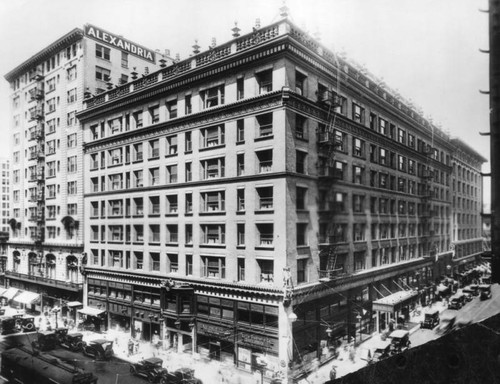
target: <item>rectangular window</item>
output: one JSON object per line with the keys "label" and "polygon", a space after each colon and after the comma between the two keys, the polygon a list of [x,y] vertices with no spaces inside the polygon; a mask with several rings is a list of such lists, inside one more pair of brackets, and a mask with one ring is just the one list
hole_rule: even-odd
{"label": "rectangular window", "polygon": [[243,176],[245,173],[245,164],[244,155],[242,152],[241,154],[237,154],[237,176]]}
{"label": "rectangular window", "polygon": [[240,100],[244,98],[244,79],[245,78],[241,77],[239,78],[238,78],[236,83],[237,91],[237,100]]}
{"label": "rectangular window", "polygon": [[257,242],[258,246],[268,247],[273,246],[274,236],[274,224],[268,223],[263,223],[261,224],[256,224],[257,228],[258,237]]}
{"label": "rectangular window", "polygon": [[77,101],[77,89],[75,88],[70,90],[67,93],[67,102],[68,104],[73,103]]}
{"label": "rectangular window", "polygon": [[237,245],[240,246],[244,246],[245,244],[245,224],[243,223],[238,223],[237,226]]}
{"label": "rectangular window", "polygon": [[224,177],[225,162],[223,158],[215,158],[217,159],[201,160],[202,179],[204,180],[208,179]]}
{"label": "rectangular window", "polygon": [[202,266],[202,277],[225,279],[225,259],[221,257],[215,257],[201,256]]}
{"label": "rectangular window", "polygon": [[258,86],[258,93],[261,94],[269,92],[271,92],[273,83],[272,82],[272,69],[270,69],[256,74],[256,78]]}
{"label": "rectangular window", "polygon": [[160,120],[159,110],[159,106],[157,105],[155,106],[153,106],[148,109],[150,118],[151,124],[155,124],[159,122]]}
{"label": "rectangular window", "polygon": [[166,138],[166,154],[169,155],[173,155],[177,154],[178,149],[177,136],[178,135],[174,135]]}
{"label": "rectangular window", "polygon": [[201,212],[221,212],[225,211],[225,191],[215,191],[213,192],[203,192],[200,194],[201,198]]}
{"label": "rectangular window", "polygon": [[191,152],[192,150],[192,137],[191,132],[186,132],[185,135],[185,152]]}
{"label": "rectangular window", "polygon": [[307,153],[306,153],[302,151],[296,151],[296,172],[302,174],[307,174]]}
{"label": "rectangular window", "polygon": [[200,148],[206,148],[216,146],[224,144],[225,130],[223,123],[222,125],[206,128],[201,130],[201,142]]}
{"label": "rectangular window", "polygon": [[177,183],[178,181],[178,169],[177,165],[168,165],[170,166],[166,166],[166,182],[170,184],[171,183]]}
{"label": "rectangular window", "polygon": [[225,245],[225,225],[221,224],[219,225],[213,224],[208,225],[201,225],[201,229],[202,235],[201,243],[205,245]]}
{"label": "rectangular window", "polygon": [[77,133],[74,133],[67,136],[67,144],[68,148],[73,148],[77,146]]}
{"label": "rectangular window", "polygon": [[177,244],[178,242],[178,225],[176,224],[166,225],[167,232],[166,235],[166,242],[170,244]]}
{"label": "rectangular window", "polygon": [[173,119],[177,117],[178,116],[177,101],[178,100],[167,101],[167,110],[169,115],[169,119]]}
{"label": "rectangular window", "polygon": [[203,101],[203,108],[209,108],[224,104],[224,85],[220,85],[200,92],[202,103]]}
{"label": "rectangular window", "polygon": [[297,223],[296,228],[296,245],[299,246],[304,246],[308,245],[307,232],[308,224],[306,223]]}
{"label": "rectangular window", "polygon": [[[121,66],[124,68],[128,68],[128,53],[122,51],[121,54]],[[126,81],[125,82],[126,84]]]}
{"label": "rectangular window", "polygon": [[110,60],[110,48],[108,48],[98,44],[96,44],[96,57],[98,57],[106,60]]}
{"label": "rectangular window", "polygon": [[295,132],[296,138],[302,139],[306,139],[307,137],[307,128],[306,124],[307,120],[304,116],[300,115],[297,114],[295,120]]}
{"label": "rectangular window", "polygon": [[143,127],[143,113],[142,111],[138,111],[133,113],[133,117],[135,125],[136,128],[140,128]]}
{"label": "rectangular window", "polygon": [[272,172],[273,158],[272,148],[268,150],[265,150],[256,152],[258,164],[258,172],[261,173],[265,173]]}
{"label": "rectangular window", "polygon": [[238,189],[237,190],[237,211],[241,212],[244,211],[245,211],[245,190],[242,188]]}
{"label": "rectangular window", "polygon": [[295,71],[295,92],[300,95],[305,95],[305,88],[306,84],[307,76],[302,73],[298,71]]}
{"label": "rectangular window", "polygon": [[149,170],[149,185],[152,186],[159,185],[160,183],[160,175],[159,168],[153,168]]}
{"label": "rectangular window", "polygon": [[151,159],[158,158],[160,154],[160,149],[159,140],[157,139],[155,140],[153,140],[149,141],[149,159]]}
{"label": "rectangular window", "polygon": [[353,102],[352,119],[356,122],[363,124],[365,123],[365,109],[360,106],[354,103]]}
{"label": "rectangular window", "polygon": [[168,195],[170,196],[166,196],[166,204],[167,202],[166,212],[169,214],[177,214],[178,212],[178,199],[177,195]]}
{"label": "rectangular window", "polygon": [[107,69],[97,66],[96,65],[95,75],[97,80],[103,81],[106,82],[110,80],[111,71]]}
{"label": "rectangular window", "polygon": [[185,114],[188,115],[192,113],[192,106],[191,95],[186,95],[185,98]]}
{"label": "rectangular window", "polygon": [[68,159],[67,167],[68,173],[73,173],[77,172],[77,156],[72,156],[68,158]]}
{"label": "rectangular window", "polygon": [[268,113],[262,115],[256,116],[257,126],[257,137],[262,137],[271,136],[273,133],[273,115],[272,113]]}
{"label": "rectangular window", "polygon": [[272,210],[273,208],[273,188],[272,186],[270,187],[262,187],[255,189],[257,190],[258,200],[258,204],[257,206],[259,210]]}
{"label": "rectangular window", "polygon": [[237,143],[241,143],[245,141],[244,123],[244,119],[240,119],[238,120],[237,121],[237,130],[236,139]]}

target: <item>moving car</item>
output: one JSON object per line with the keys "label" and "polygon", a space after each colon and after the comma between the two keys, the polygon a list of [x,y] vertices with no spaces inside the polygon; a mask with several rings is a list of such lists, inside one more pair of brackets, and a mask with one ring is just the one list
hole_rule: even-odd
{"label": "moving car", "polygon": [[410,346],[409,333],[409,331],[405,330],[394,330],[389,336],[390,341],[391,339],[391,354],[394,354],[402,352],[408,350]]}
{"label": "moving car", "polygon": [[440,320],[440,313],[438,309],[432,309],[434,310],[430,310],[424,314],[424,319],[421,323],[421,328],[427,328],[432,329],[437,325],[439,324]]}
{"label": "moving car", "polygon": [[437,330],[435,331],[441,334],[446,334],[453,330],[455,326],[456,316],[456,312],[448,311],[446,311],[441,314],[440,319],[440,324]]}
{"label": "moving car", "polygon": [[97,360],[107,360],[111,358],[114,354],[113,349],[113,342],[105,339],[97,339],[87,342],[83,342],[83,354],[92,357]]}
{"label": "moving car", "polygon": [[491,289],[491,285],[489,284],[482,284],[480,285],[479,286],[480,294],[480,298],[481,300],[485,300],[491,298],[492,296]]}
{"label": "moving car", "polygon": [[168,370],[162,367],[163,363],[162,359],[154,357],[148,358],[135,363],[130,364],[130,370],[131,374],[142,377],[146,379],[151,383],[156,383],[165,384],[169,383],[168,378]]}

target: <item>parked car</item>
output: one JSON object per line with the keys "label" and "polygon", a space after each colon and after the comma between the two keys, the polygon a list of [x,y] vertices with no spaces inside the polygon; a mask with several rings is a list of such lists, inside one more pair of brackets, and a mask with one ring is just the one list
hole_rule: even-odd
{"label": "parked car", "polygon": [[369,363],[375,363],[381,360],[390,356],[391,354],[391,345],[392,343],[390,339],[385,339],[387,340],[381,340],[375,345],[371,360],[369,360]]}
{"label": "parked car", "polygon": [[469,294],[473,297],[474,296],[478,296],[479,294],[479,286],[477,285],[471,285],[464,287],[462,290],[463,293],[467,295],[468,294]]}
{"label": "parked car", "polygon": [[491,298],[492,296],[491,289],[491,285],[489,284],[482,284],[480,285],[479,286],[480,294],[480,298],[481,300],[485,300]]}
{"label": "parked car", "polygon": [[389,336],[390,341],[391,339],[391,354],[394,354],[402,352],[408,350],[410,346],[409,333],[409,331],[405,330],[394,330]]}
{"label": "parked car", "polygon": [[37,340],[32,342],[32,348],[42,351],[48,351],[52,350],[56,348],[58,344],[58,337],[55,331],[39,331],[37,334]]}
{"label": "parked car", "polygon": [[114,354],[113,348],[113,342],[105,339],[97,339],[87,342],[83,342],[83,354],[92,357],[97,360],[107,360],[111,358]]}
{"label": "parked car", "polygon": [[19,331],[26,332],[32,332],[36,331],[35,320],[34,316],[27,315],[25,314],[18,314],[13,316],[16,320],[16,325]]}
{"label": "parked car", "polygon": [[130,364],[130,370],[131,374],[142,377],[146,379],[151,383],[156,383],[165,384],[170,383],[168,380],[168,370],[162,367],[163,363],[162,359],[154,357],[148,358],[135,363]]}
{"label": "parked car", "polygon": [[449,309],[455,309],[457,310],[461,308],[465,305],[466,298],[464,294],[462,293],[458,293],[456,294],[450,298],[448,306]]}
{"label": "parked car", "polygon": [[60,346],[64,348],[68,349],[74,352],[78,352],[83,350],[83,333],[68,333],[68,328],[57,328],[55,331],[58,337],[58,341]]}
{"label": "parked car", "polygon": [[190,368],[180,368],[172,373],[168,372],[168,377],[167,384],[202,384],[202,381],[194,376],[194,370]]}
{"label": "parked car", "polygon": [[421,328],[427,328],[432,329],[437,325],[439,324],[440,320],[440,313],[438,309],[433,309],[435,310],[430,310],[424,314],[424,319],[421,323]]}

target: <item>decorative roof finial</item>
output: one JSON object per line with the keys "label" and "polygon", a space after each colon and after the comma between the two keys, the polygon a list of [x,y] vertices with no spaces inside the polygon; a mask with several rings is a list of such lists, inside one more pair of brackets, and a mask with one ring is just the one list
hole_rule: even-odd
{"label": "decorative roof finial", "polygon": [[192,47],[193,49],[193,53],[196,54],[197,54],[201,51],[199,50],[200,46],[198,45],[198,41],[196,38],[195,43]]}
{"label": "decorative roof finial", "polygon": [[260,18],[257,18],[256,21],[254,29],[256,29],[254,30],[260,29],[261,25],[260,24]]}
{"label": "decorative roof finial", "polygon": [[144,72],[143,76],[147,76],[149,73],[149,69],[147,66],[144,68]]}
{"label": "decorative roof finial", "polygon": [[137,78],[138,73],[136,71],[136,67],[133,67],[133,71],[131,73],[132,79],[134,80],[138,79]]}
{"label": "decorative roof finial", "polygon": [[286,4],[286,0],[283,1],[283,6],[279,8],[280,12],[280,16],[283,18],[287,18],[289,14],[289,9]]}
{"label": "decorative roof finial", "polygon": [[212,38],[211,48],[215,48],[217,44],[216,43],[216,39],[217,38],[213,37]]}
{"label": "decorative roof finial", "polygon": [[235,21],[235,27],[234,27],[231,29],[233,32],[232,36],[235,38],[239,37],[240,35],[239,33],[241,29],[237,27],[237,21]]}
{"label": "decorative roof finial", "polygon": [[180,54],[178,53],[176,53],[175,60],[176,63],[180,61]]}

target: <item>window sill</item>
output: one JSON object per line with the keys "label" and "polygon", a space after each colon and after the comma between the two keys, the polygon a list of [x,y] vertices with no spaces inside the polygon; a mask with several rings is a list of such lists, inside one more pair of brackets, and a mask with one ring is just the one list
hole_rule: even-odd
{"label": "window sill", "polygon": [[166,153],[165,158],[170,158],[174,157],[178,155],[177,151],[176,153],[171,154],[167,154]]}
{"label": "window sill", "polygon": [[200,244],[200,248],[214,248],[225,249],[226,247],[226,245],[224,244]]}
{"label": "window sill", "polygon": [[257,215],[268,214],[274,214],[274,209],[263,209],[261,210],[257,210],[253,212]]}
{"label": "window sill", "polygon": [[274,250],[274,246],[257,246],[253,249],[257,250],[268,251],[272,251]]}
{"label": "window sill", "polygon": [[215,149],[225,148],[225,144],[219,144],[217,145],[206,147],[199,148],[199,152],[202,152],[210,150]]}
{"label": "window sill", "polygon": [[256,137],[254,140],[255,142],[269,140],[274,139],[274,135],[268,135],[264,136]]}
{"label": "window sill", "polygon": [[226,215],[226,212],[224,211],[212,211],[208,212],[206,211],[202,211],[204,212],[199,212],[199,216],[221,216]]}
{"label": "window sill", "polygon": [[166,212],[165,217],[178,217],[178,213],[167,213]]}

